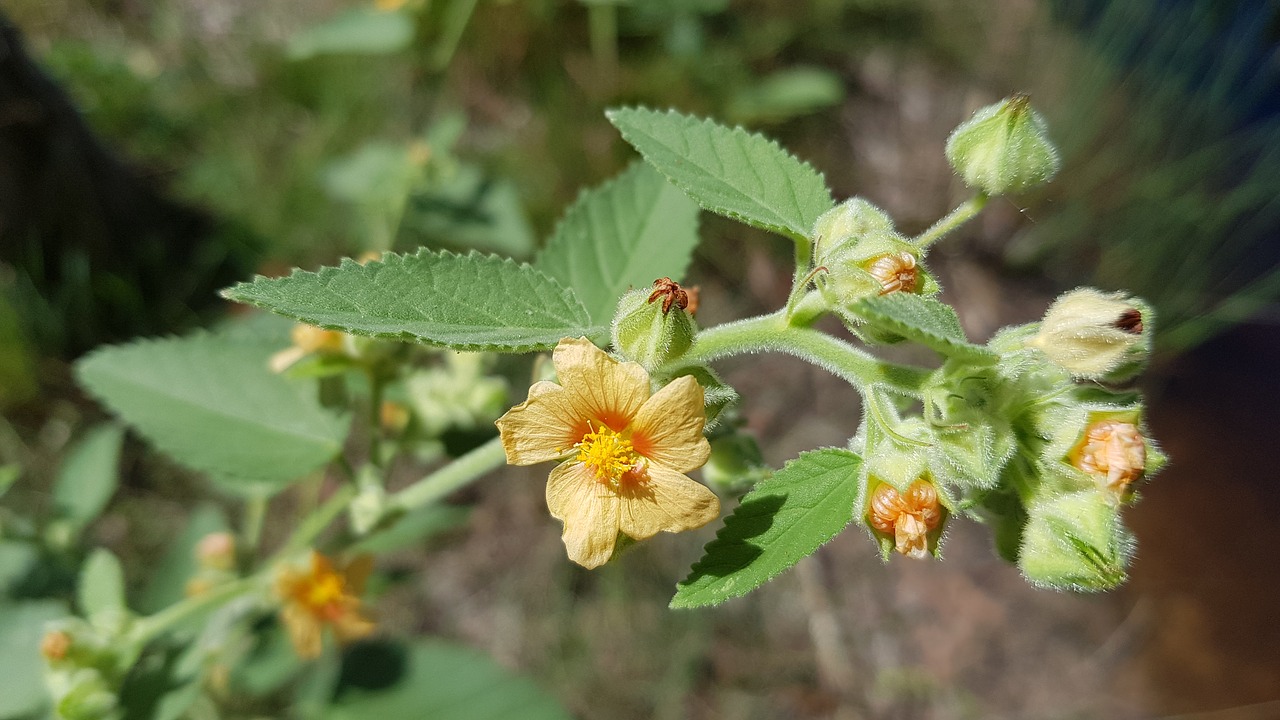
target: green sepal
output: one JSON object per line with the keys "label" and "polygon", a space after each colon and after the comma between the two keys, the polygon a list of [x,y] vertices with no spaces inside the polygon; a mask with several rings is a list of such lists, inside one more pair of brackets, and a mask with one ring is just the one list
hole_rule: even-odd
{"label": "green sepal", "polygon": [[1036,501],[1028,509],[1029,519],[1025,529],[1019,554],[1019,566],[1026,578],[1037,586],[1093,592],[1113,589],[1127,578],[1126,568],[1135,548],[1135,540],[1121,522],[1117,507],[1098,489],[1088,489]]}

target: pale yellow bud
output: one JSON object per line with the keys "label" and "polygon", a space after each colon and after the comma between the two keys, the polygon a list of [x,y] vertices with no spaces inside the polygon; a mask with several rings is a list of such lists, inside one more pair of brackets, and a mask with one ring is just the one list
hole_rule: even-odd
{"label": "pale yellow bud", "polygon": [[227,571],[234,568],[236,559],[236,544],[235,537],[229,532],[215,532],[204,536],[198,543],[195,550],[196,558],[201,568],[213,570]]}
{"label": "pale yellow bud", "polygon": [[1026,343],[1040,350],[1053,362],[1077,377],[1098,378],[1114,374],[1131,375],[1144,363],[1149,352],[1150,329],[1144,325],[1151,310],[1140,301],[1120,293],[1106,293],[1090,288],[1081,288],[1062,295],[1050,306],[1042,322],[1038,333]]}

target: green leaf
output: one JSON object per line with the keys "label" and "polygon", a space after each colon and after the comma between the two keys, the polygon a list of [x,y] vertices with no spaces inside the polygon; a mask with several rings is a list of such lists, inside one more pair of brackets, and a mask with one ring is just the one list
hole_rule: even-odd
{"label": "green leaf", "polygon": [[[523,720],[567,720],[571,717],[557,702],[529,680],[516,676],[495,664],[492,660],[471,649],[439,641],[426,641],[410,646],[404,660],[406,666],[398,682],[388,689],[372,691],[349,687],[342,691],[324,715],[325,720],[422,720],[506,720],[517,717]],[[382,679],[382,673],[371,674],[366,666],[361,674]]]}
{"label": "green leaf", "polygon": [[654,167],[706,209],[754,226],[806,241],[818,217],[834,206],[822,175],[763,136],[670,111],[659,112],[643,108],[625,108],[608,111],[607,116],[623,135]]}
{"label": "green leaf", "polygon": [[955,312],[950,306],[937,300],[909,293],[899,292],[881,296],[870,296],[848,307],[849,312],[875,327],[920,343],[947,357],[954,357],[977,363],[993,363],[1000,359],[998,355],[987,348],[969,343]]}
{"label": "green leaf", "polygon": [[286,52],[289,59],[300,60],[327,54],[388,54],[400,51],[410,46],[414,37],[414,27],[412,17],[406,13],[381,11],[371,7],[351,9],[334,17],[327,21],[299,32],[290,39]]}
{"label": "green leaf", "polygon": [[60,469],[52,490],[55,508],[60,517],[70,522],[76,534],[101,513],[116,490],[118,482],[118,468],[124,429],[119,424],[110,423],[92,429],[70,450]]}
{"label": "green leaf", "polygon": [[186,584],[196,573],[198,565],[194,550],[201,539],[212,533],[227,530],[228,524],[222,511],[216,505],[206,504],[197,507],[192,513],[181,533],[168,544],[169,550],[150,573],[150,579],[138,600],[137,607],[140,612],[147,613],[157,612],[184,598]]}
{"label": "green leaf", "polygon": [[828,448],[804,453],[755,487],[728,518],[716,538],[706,546],[703,557],[693,565],[690,575],[680,583],[671,604],[672,608],[688,608],[718,604],[730,598],[743,595],[783,572],[833,538],[852,521],[858,491],[857,475],[862,461],[856,454],[840,449]]}
{"label": "green leaf", "polygon": [[760,78],[735,93],[729,105],[728,113],[738,122],[779,122],[837,105],[845,98],[845,91],[843,81],[839,74],[829,69],[809,66],[799,66],[781,70]]}
{"label": "green leaf", "polygon": [[37,546],[29,542],[16,540],[0,540],[0,603],[4,600],[10,593],[29,573],[39,558]]}
{"label": "green leaf", "polygon": [[0,694],[0,718],[31,718],[50,703],[43,676],[44,662],[38,649],[44,633],[44,625],[67,614],[66,608],[58,601],[45,600],[12,604],[0,604],[0,674],[3,690]]}
{"label": "green leaf", "polygon": [[0,465],[0,497],[1,499],[21,476],[21,466],[15,463],[12,463],[4,465]]}
{"label": "green leaf", "polygon": [[397,339],[412,339],[462,350],[525,352],[550,349],[562,338],[586,335],[598,338],[607,331],[592,327],[587,311],[572,292],[536,269],[494,256],[437,252],[424,248],[412,255],[385,254],[382,260],[362,265],[350,260],[313,272],[297,270],[288,277],[273,279],[260,277],[223,291],[225,298],[249,303],[304,322],[356,334]]}
{"label": "green leaf", "polygon": [[584,192],[567,212],[543,251],[535,259],[534,266],[574,290],[596,324],[607,324],[614,314],[618,299],[630,288],[646,287],[662,276],[682,279],[698,240],[697,205],[649,166],[637,162],[614,179],[597,188]]}
{"label": "green leaf", "polygon": [[521,259],[531,256],[536,245],[535,235],[526,216],[519,189],[509,180],[488,175],[475,165],[459,164],[449,173],[423,189],[416,190],[410,195],[401,227],[401,241],[413,241],[415,245],[426,245],[461,250],[473,249]]}
{"label": "green leaf", "polygon": [[320,405],[314,381],[296,380],[269,371],[268,358],[282,347],[247,334],[196,334],[185,337],[143,341],[100,349],[78,362],[79,381],[96,397],[162,451],[179,462],[255,492],[280,489],[294,479],[318,469],[338,455],[346,436],[346,422]]}
{"label": "green leaf", "polygon": [[98,548],[90,554],[81,570],[77,594],[78,605],[82,614],[94,624],[106,627],[112,626],[127,613],[126,609],[123,570],[117,557],[106,549]]}

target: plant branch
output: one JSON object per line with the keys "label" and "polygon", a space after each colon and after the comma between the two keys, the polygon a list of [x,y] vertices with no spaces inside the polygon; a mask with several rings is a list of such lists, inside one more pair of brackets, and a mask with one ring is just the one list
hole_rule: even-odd
{"label": "plant branch", "polygon": [[926,248],[978,214],[986,204],[989,198],[985,193],[979,192],[973,197],[961,204],[950,213],[936,222],[923,233],[911,242],[921,249]]}

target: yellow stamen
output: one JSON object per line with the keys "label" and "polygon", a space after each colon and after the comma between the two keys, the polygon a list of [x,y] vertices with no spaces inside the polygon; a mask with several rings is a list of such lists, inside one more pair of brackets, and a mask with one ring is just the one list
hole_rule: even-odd
{"label": "yellow stamen", "polygon": [[341,601],[345,594],[345,584],[343,578],[336,573],[330,572],[320,574],[311,579],[310,586],[307,590],[304,602],[312,611],[320,611],[333,603]]}
{"label": "yellow stamen", "polygon": [[580,442],[575,445],[578,449],[577,461],[591,469],[600,482],[616,487],[624,474],[636,467],[638,459],[631,442],[620,434],[603,425],[598,429],[587,433]]}

